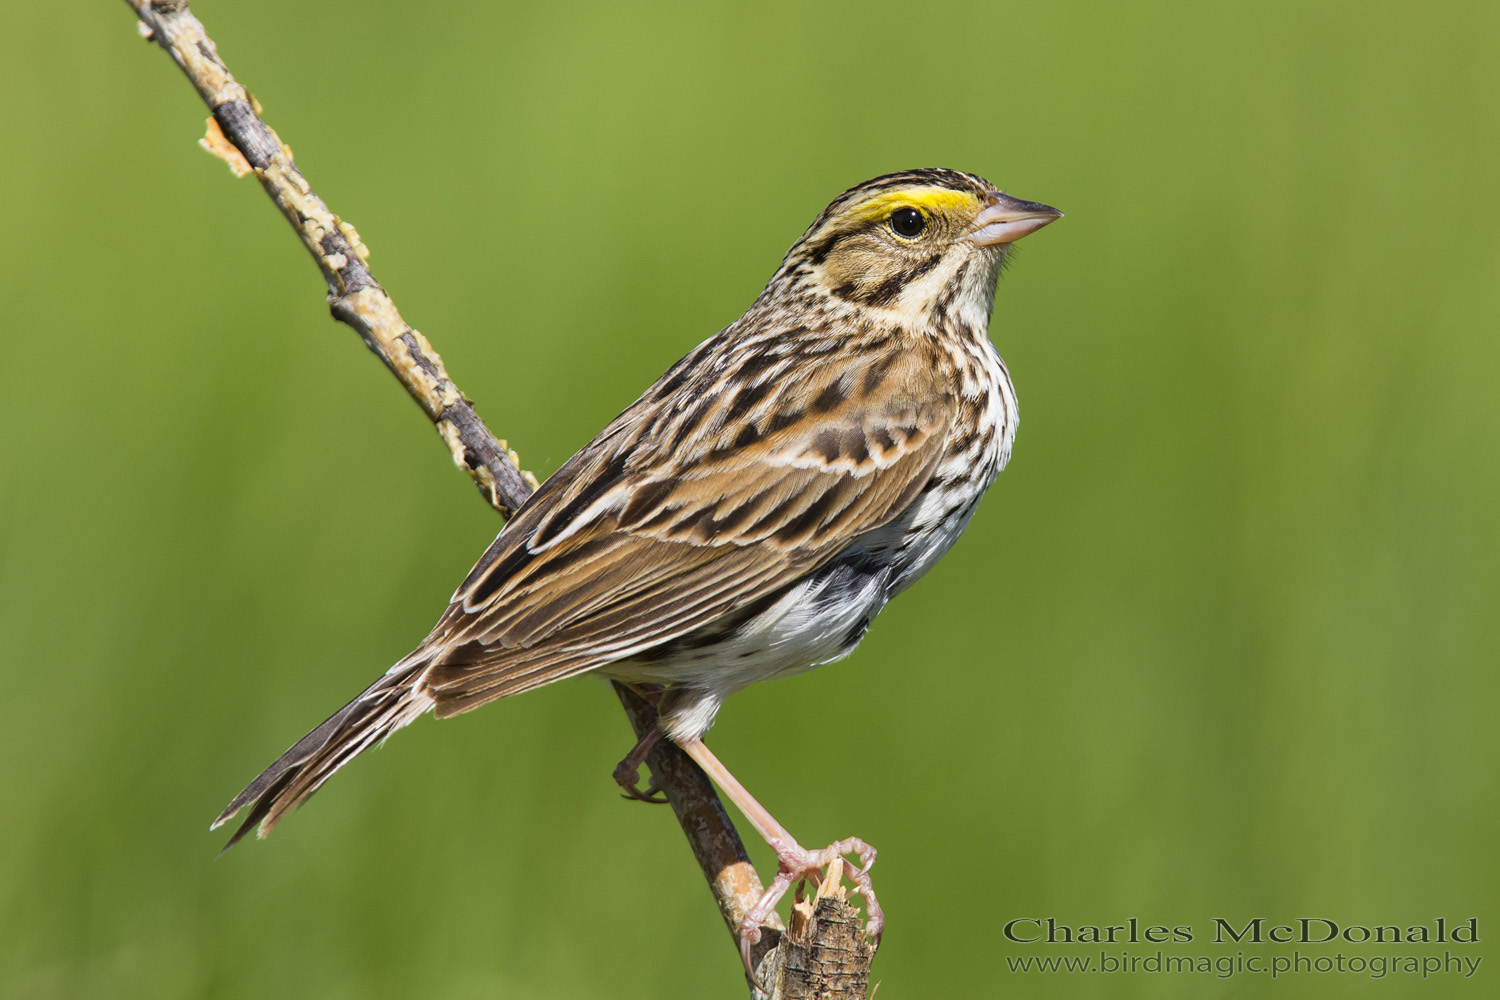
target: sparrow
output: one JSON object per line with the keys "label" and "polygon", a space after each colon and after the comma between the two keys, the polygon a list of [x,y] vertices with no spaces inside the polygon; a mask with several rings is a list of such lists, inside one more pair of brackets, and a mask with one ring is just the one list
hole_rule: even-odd
{"label": "sparrow", "polygon": [[293,745],[233,799],[212,827],[251,807],[226,849],[254,829],[262,837],[352,758],[429,711],[441,719],[568,677],[594,672],[633,686],[656,702],[660,722],[616,768],[616,779],[637,798],[636,769],[657,739],[671,739],[698,763],[776,851],[778,872],[739,929],[745,962],[762,924],[790,885],[849,853],[860,858],[846,870],[867,905],[867,934],[877,942],[884,921],[868,875],[877,851],[856,837],[816,850],[803,848],[702,743],[724,699],[752,683],[794,674],[849,656],[887,602],[927,572],[957,540],[1010,455],[1018,418],[1013,382],[987,334],[998,275],[1014,242],[1062,217],[1056,209],[1010,196],[977,175],[946,169],[917,169],[879,176],[839,195],[792,246],[760,295],[742,316],[683,357],[551,477],[518,509],[464,579],[430,635],[362,693]]}

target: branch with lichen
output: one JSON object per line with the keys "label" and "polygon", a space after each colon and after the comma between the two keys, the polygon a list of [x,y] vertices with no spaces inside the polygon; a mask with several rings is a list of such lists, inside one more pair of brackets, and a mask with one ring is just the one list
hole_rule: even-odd
{"label": "branch with lichen", "polygon": [[[407,324],[368,266],[369,252],[352,225],[337,217],[313,190],[296,165],[291,150],[261,118],[261,106],[232,75],[186,0],[125,0],[138,17],[140,33],[169,53],[212,112],[201,146],[226,161],[238,176],[253,174],[299,236],[325,278],[331,315],[354,329],[424,411],[458,464],[469,473],[487,503],[505,518],[518,509],[539,485],[503,440],[496,440],[449,376],[439,355],[423,335]],[[814,897],[796,902],[790,931],[782,932],[774,913],[754,953],[761,987],[750,983],[755,1000],[864,997],[873,950],[859,935],[856,913],[843,898],[836,864]],[[732,936],[763,890],[742,843],[709,779],[679,748],[664,739],[646,757],[655,782],[674,809]],[[638,737],[656,725],[655,709],[626,688],[614,685]]]}

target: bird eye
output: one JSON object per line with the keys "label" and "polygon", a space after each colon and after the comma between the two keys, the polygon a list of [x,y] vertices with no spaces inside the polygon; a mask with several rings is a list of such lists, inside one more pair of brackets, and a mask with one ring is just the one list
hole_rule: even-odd
{"label": "bird eye", "polygon": [[909,239],[919,236],[926,228],[927,220],[920,211],[910,207],[902,207],[892,213],[889,219],[890,228],[896,235]]}

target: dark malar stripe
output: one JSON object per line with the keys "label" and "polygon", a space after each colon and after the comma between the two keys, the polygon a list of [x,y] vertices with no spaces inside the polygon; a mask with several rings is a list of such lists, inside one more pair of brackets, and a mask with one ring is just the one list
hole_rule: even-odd
{"label": "dark malar stripe", "polygon": [[883,306],[888,305],[895,300],[906,286],[909,279],[909,272],[900,272],[885,279],[859,296],[860,300],[869,305],[876,306]]}
{"label": "dark malar stripe", "polygon": [[928,273],[942,261],[942,254],[932,254],[916,265],[883,280],[872,289],[860,295],[859,299],[869,305],[878,306],[888,305],[896,299],[905,287]]}
{"label": "dark malar stripe", "polygon": [[940,253],[935,253],[919,264],[908,273],[908,280],[915,280],[925,275],[933,269],[942,259],[943,255]]}

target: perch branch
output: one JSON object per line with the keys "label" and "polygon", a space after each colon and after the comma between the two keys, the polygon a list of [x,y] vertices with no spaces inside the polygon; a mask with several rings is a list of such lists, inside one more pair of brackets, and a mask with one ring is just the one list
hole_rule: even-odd
{"label": "perch branch", "polygon": [[[125,0],[138,17],[141,35],[164,48],[187,77],[211,111],[204,148],[226,160],[237,175],[253,173],[309,251],[326,281],[331,315],[353,328],[426,413],[457,463],[469,473],[487,503],[505,518],[518,509],[539,485],[503,440],[496,440],[447,373],[442,360],[424,336],[406,323],[367,265],[369,253],[354,228],[331,211],[296,167],[291,150],[261,118],[261,106],[233,77],[186,0]],[[860,938],[855,911],[844,900],[833,871],[813,903],[799,901],[791,933],[783,935],[774,913],[754,954],[766,993],[751,983],[753,997],[781,1000],[864,996],[872,950]],[[709,779],[680,749],[663,739],[646,758],[657,783],[672,806],[732,935],[763,889],[741,841]],[[656,724],[654,708],[618,683],[615,688],[638,736]]]}

